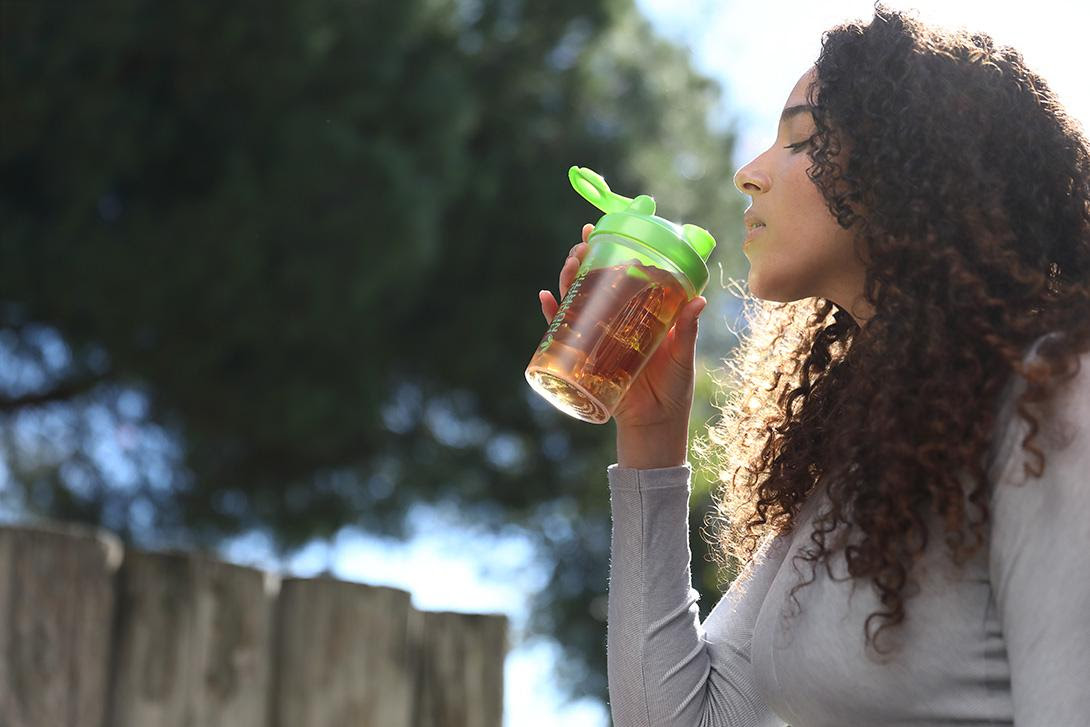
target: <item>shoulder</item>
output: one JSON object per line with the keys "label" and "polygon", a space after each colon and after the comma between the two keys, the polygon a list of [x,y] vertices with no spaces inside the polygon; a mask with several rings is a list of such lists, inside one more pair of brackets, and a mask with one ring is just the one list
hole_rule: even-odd
{"label": "shoulder", "polygon": [[[1079,355],[1075,363],[1076,369],[1072,378],[1060,381],[1047,400],[1030,404],[1027,408],[1037,422],[1033,445],[1046,457],[1080,446],[1090,447],[1090,350]],[[1026,386],[1026,380],[1014,374],[1001,394],[997,423],[993,481],[1014,479],[1035,456],[1022,445],[1034,427],[1017,410],[1018,401]],[[1054,332],[1039,337],[1027,349],[1022,361],[1028,365],[1038,359],[1042,345],[1063,334]]]}
{"label": "shoulder", "polygon": [[[1022,446],[1032,428],[1026,420],[1014,412],[1004,448],[1009,450],[996,475],[991,500],[989,558],[990,576],[1013,663],[1021,659],[1023,673],[1034,673],[1029,656],[1041,649],[1037,643],[1042,628],[1063,630],[1072,623],[1085,624],[1083,606],[1075,606],[1082,597],[1090,598],[1090,582],[1084,577],[1090,565],[1090,353],[1082,353],[1074,377],[1061,381],[1042,405],[1031,405],[1030,410],[1039,423],[1032,445],[1040,456]],[[1062,598],[1053,598],[1059,588],[1065,592]],[[1056,641],[1070,640],[1070,631]]]}
{"label": "shoulder", "polygon": [[[1011,387],[1004,408],[1006,427],[992,477],[993,542],[1020,541],[1032,531],[1062,528],[1063,522],[1077,529],[1084,527],[1078,523],[1090,522],[1090,351],[1078,356],[1076,375],[1059,383],[1045,402],[1029,405],[1029,412],[1036,419],[1036,429],[1018,413],[1014,405],[1025,384],[1022,379]],[[1023,445],[1031,433],[1035,435],[1029,449]],[[1027,352],[1027,360],[1032,360],[1036,347]]]}

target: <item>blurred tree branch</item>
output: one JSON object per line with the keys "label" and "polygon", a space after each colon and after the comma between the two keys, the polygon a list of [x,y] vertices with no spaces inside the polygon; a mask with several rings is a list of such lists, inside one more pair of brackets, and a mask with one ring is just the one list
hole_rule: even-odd
{"label": "blurred tree branch", "polygon": [[0,394],[0,412],[8,412],[55,402],[66,401],[91,391],[94,387],[110,378],[113,372],[106,372],[63,381],[46,391],[14,396],[8,396]]}

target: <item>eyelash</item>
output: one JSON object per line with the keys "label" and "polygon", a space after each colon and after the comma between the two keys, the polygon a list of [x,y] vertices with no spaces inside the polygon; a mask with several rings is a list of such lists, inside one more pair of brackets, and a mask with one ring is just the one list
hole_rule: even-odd
{"label": "eyelash", "polygon": [[804,140],[804,141],[793,144],[788,145],[783,148],[787,149],[796,150],[808,144],[810,140]]}

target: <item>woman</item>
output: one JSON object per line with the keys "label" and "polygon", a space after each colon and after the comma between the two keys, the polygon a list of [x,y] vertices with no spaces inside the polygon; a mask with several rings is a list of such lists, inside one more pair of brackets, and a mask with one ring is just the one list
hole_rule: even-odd
{"label": "woman", "polygon": [[[722,418],[693,448],[721,473],[714,520],[720,564],[743,563],[745,568],[702,624],[689,571],[687,438],[700,298],[691,301],[616,411],[618,460],[608,471],[613,522],[607,642],[609,687],[614,725],[1051,725],[1090,725],[1090,354],[1090,145],[1047,87],[1012,48],[994,46],[988,35],[939,30],[879,5],[871,22],[842,24],[825,33],[819,58],[791,89],[773,146],[737,171],[735,185],[754,200],[746,215],[751,300],[748,335],[727,363],[731,378]],[[589,225],[561,271],[561,294],[567,290],[584,252]],[[557,302],[543,290],[542,311],[551,320]]]}

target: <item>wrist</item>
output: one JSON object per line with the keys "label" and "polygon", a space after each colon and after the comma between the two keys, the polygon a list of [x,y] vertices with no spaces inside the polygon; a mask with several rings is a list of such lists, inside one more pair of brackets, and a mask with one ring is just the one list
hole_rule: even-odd
{"label": "wrist", "polygon": [[619,424],[617,428],[617,463],[620,468],[653,469],[678,466],[686,464],[688,439],[687,425],[632,426]]}

